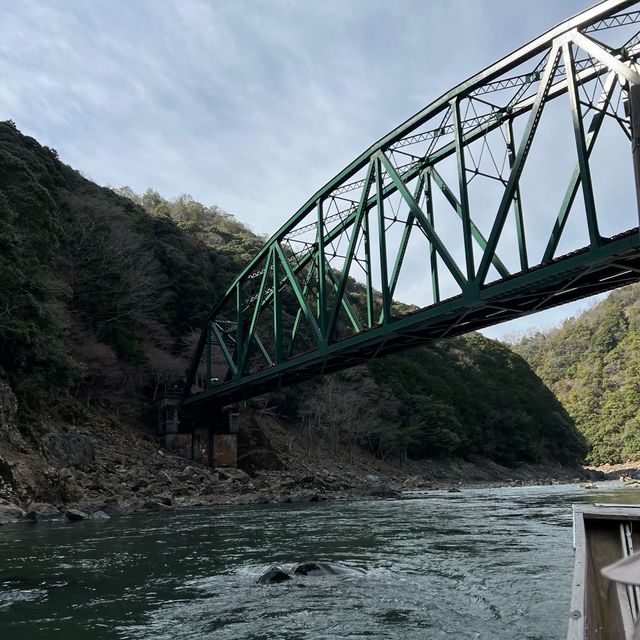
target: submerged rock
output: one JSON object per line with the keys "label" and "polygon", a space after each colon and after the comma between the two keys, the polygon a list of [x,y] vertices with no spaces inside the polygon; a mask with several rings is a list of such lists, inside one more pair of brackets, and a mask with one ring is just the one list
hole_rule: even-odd
{"label": "submerged rock", "polygon": [[340,567],[324,562],[309,561],[295,565],[290,573],[278,566],[272,567],[256,581],[259,584],[276,584],[291,580],[295,578],[304,577],[321,578],[319,577],[342,575],[348,572]]}
{"label": "submerged rock", "polygon": [[257,584],[269,585],[281,583],[287,581],[292,580],[292,576],[279,567],[272,567],[257,580]]}
{"label": "submerged rock", "polygon": [[316,577],[320,577],[330,575],[339,575],[344,573],[344,571],[327,563],[321,562],[306,562],[297,565],[293,571],[293,575],[298,575]]}

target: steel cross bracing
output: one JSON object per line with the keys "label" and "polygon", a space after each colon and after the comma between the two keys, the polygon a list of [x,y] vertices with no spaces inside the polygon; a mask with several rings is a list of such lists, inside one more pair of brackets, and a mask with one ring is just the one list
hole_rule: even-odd
{"label": "steel cross bracing", "polygon": [[[273,389],[279,385],[358,364],[370,358],[433,339],[459,334],[640,280],[640,243],[634,175],[640,166],[630,141],[640,139],[639,76],[640,39],[638,2],[608,0],[564,22],[448,92],[373,145],[308,200],[270,240],[236,279],[209,315],[190,368],[183,407],[187,415],[211,403],[221,405]],[[399,286],[418,297],[415,307],[395,302]],[[553,189],[559,196],[550,210]],[[616,161],[623,168],[610,175]]]}

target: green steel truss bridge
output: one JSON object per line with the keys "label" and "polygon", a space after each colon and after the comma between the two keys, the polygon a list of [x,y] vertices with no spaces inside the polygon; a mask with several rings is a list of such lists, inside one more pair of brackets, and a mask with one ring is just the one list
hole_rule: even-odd
{"label": "green steel truss bridge", "polygon": [[[475,330],[640,280],[640,244],[636,180],[640,162],[640,2],[607,0],[564,22],[444,94],[366,150],[315,194],[280,228],[239,275],[209,315],[189,370],[182,410],[185,416],[197,415],[293,382],[360,364],[368,359],[429,341]],[[397,298],[414,303],[410,306],[397,303]]]}

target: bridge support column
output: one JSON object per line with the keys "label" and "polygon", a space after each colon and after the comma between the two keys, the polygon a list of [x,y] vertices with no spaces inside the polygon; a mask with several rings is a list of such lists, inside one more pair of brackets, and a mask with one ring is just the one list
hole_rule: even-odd
{"label": "bridge support column", "polygon": [[156,434],[167,449],[173,453],[186,457],[190,457],[191,447],[191,439],[189,435],[180,430],[179,413],[180,393],[170,394],[161,396],[148,406],[148,419]]}
{"label": "bridge support column", "polygon": [[192,432],[192,458],[200,463],[215,467],[237,467],[237,448],[238,414],[234,409],[227,408],[213,413],[207,418],[208,425],[197,425]]}
{"label": "bridge support column", "polygon": [[639,221],[640,223],[640,84],[630,84],[629,89],[629,100],[630,114],[632,133],[632,154],[634,169]]}

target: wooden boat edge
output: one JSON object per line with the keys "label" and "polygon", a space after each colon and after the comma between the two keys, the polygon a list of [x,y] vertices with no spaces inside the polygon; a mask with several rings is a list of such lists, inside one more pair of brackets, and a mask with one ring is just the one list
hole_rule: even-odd
{"label": "wooden boat edge", "polygon": [[591,504],[587,505],[573,505],[574,556],[574,565],[567,640],[586,640],[586,598],[587,576],[587,545],[585,520],[593,519],[624,520],[640,520],[640,504],[633,505],[601,504]]}

